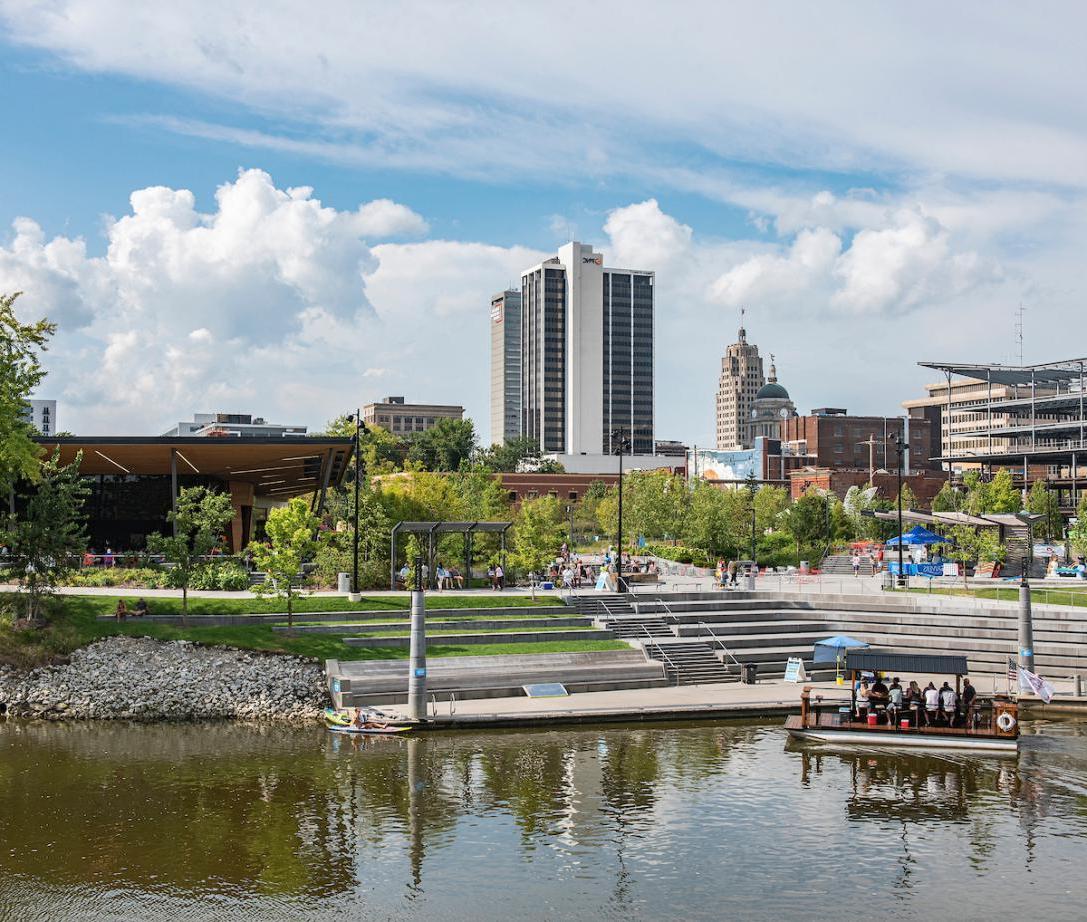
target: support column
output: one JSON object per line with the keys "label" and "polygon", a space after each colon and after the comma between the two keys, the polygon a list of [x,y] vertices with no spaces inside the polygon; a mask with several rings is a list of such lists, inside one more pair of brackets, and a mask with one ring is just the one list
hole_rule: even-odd
{"label": "support column", "polygon": [[253,484],[242,481],[230,481],[228,486],[234,511],[234,515],[230,525],[231,545],[234,553],[241,553],[247,541],[246,528],[246,509],[251,510],[254,502],[255,488]]}
{"label": "support column", "polygon": [[[177,458],[177,452],[175,448],[171,448],[170,458],[171,492],[171,509],[175,516],[177,511],[178,489]],[[173,528],[173,537],[177,538],[177,524],[175,519],[172,524]]]}
{"label": "support column", "polygon": [[416,584],[411,597],[411,613],[408,700],[409,716],[415,720],[423,720],[426,716],[426,648],[425,625],[425,596],[422,577],[422,556],[415,559]]}
{"label": "support column", "polygon": [[319,518],[323,514],[328,486],[330,481],[333,459],[332,449],[330,449],[323,462],[323,469],[321,475],[321,483],[319,496],[316,513]]}
{"label": "support column", "polygon": [[1032,625],[1031,590],[1024,571],[1024,576],[1019,587],[1018,661],[1019,667],[1034,672],[1034,659]]}

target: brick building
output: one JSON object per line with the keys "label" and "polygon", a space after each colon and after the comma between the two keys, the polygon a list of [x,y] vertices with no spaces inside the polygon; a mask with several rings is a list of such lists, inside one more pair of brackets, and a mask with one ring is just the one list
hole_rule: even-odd
{"label": "brick building", "polygon": [[[894,471],[898,464],[894,443],[896,436],[903,437],[905,422],[902,417],[850,416],[845,409],[833,408],[814,409],[811,414],[782,420],[780,424],[781,439],[794,455],[806,456],[814,467],[862,470],[866,476],[881,469]],[[932,463],[931,420],[915,416],[909,420],[909,447],[906,466],[909,471],[939,469]]]}

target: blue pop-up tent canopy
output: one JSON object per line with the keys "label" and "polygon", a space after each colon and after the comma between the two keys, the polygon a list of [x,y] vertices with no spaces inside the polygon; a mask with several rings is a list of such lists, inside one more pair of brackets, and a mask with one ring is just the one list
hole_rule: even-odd
{"label": "blue pop-up tent canopy", "polygon": [[815,642],[814,647],[813,664],[826,663],[835,663],[844,656],[846,650],[852,648],[856,649],[868,648],[870,644],[845,635],[837,635]]}
{"label": "blue pop-up tent canopy", "polygon": [[897,536],[887,541],[887,545],[896,546],[900,543],[907,545],[952,544],[955,542],[949,538],[933,533],[919,524],[902,536]]}

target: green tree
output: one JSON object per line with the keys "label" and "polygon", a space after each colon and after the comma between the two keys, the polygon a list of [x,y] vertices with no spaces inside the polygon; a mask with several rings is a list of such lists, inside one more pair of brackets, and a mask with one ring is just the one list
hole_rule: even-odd
{"label": "green tree", "polygon": [[81,454],[69,465],[59,465],[59,455],[55,453],[51,459],[40,463],[35,485],[25,495],[25,509],[22,515],[6,515],[3,525],[3,541],[9,547],[10,575],[18,584],[26,599],[26,618],[32,623],[43,619],[44,613],[43,600],[75,565],[86,546],[83,513],[83,504],[89,492],[85,482],[79,475]]}
{"label": "green tree", "polygon": [[267,544],[253,543],[250,547],[256,567],[265,573],[265,580],[254,587],[256,593],[283,599],[287,607],[288,631],[293,631],[293,604],[300,591],[303,564],[313,557],[319,546],[318,521],[303,497],[294,497],[286,505],[270,511],[266,526]]}
{"label": "green tree", "polygon": [[953,487],[949,482],[945,482],[933,500],[932,507],[932,512],[953,512],[961,510],[963,498],[961,492]]}
{"label": "green tree", "polygon": [[1000,543],[997,528],[964,526],[960,525],[950,529],[947,536],[955,543],[947,547],[947,554],[954,560],[960,563],[964,584],[966,585],[968,565],[990,561],[998,563],[1003,562],[1006,556],[1006,548]]}
{"label": "green tree", "polygon": [[224,531],[235,515],[229,494],[217,493],[202,487],[182,488],[179,492],[175,509],[166,518],[175,525],[174,534],[169,535],[153,534],[148,536],[147,543],[149,552],[161,555],[172,564],[171,582],[183,592],[183,624],[187,624],[187,596],[195,570],[220,542]]}
{"label": "green tree", "polygon": [[1087,492],[1085,492],[1078,503],[1076,517],[1076,521],[1069,530],[1069,540],[1074,553],[1078,556],[1087,556]]}
{"label": "green tree", "polygon": [[806,492],[790,507],[786,520],[788,530],[792,535],[797,546],[798,560],[804,555],[811,559],[821,556],[821,552],[828,542],[830,527],[830,504],[826,492],[810,486]]}
{"label": "green tree", "polygon": [[475,460],[486,469],[496,472],[516,472],[522,469],[522,465],[533,470],[539,462],[541,453],[539,444],[536,440],[526,437],[517,437],[500,444],[493,444],[490,448],[479,450]]}
{"label": "green tree", "polygon": [[21,292],[0,296],[0,491],[6,494],[21,479],[33,481],[43,472],[40,462],[40,448],[33,440],[36,430],[25,418],[26,401],[45,375],[38,358],[57,327],[45,319],[24,324],[16,317],[14,305]]}
{"label": "green tree", "polygon": [[567,529],[563,506],[556,497],[546,496],[523,501],[513,530],[511,562],[517,567],[526,571],[543,569],[554,560],[566,536]]}
{"label": "green tree", "polygon": [[903,511],[914,510],[918,509],[918,500],[914,492],[911,488],[908,483],[904,482],[900,491],[901,497],[901,503]]}
{"label": "green tree", "polygon": [[785,487],[764,485],[757,489],[754,500],[756,513],[756,522],[757,530],[761,535],[778,527],[784,510],[789,507],[789,496],[788,491]]}
{"label": "green tree", "polygon": [[1046,483],[1041,480],[1036,480],[1032,485],[1028,495],[1027,508],[1030,513],[1045,517],[1034,526],[1034,534],[1044,538],[1046,543],[1050,543],[1062,536],[1064,524],[1057,495],[1049,489]]}
{"label": "green tree", "polygon": [[407,456],[408,460],[420,464],[428,471],[457,471],[462,464],[469,461],[476,447],[476,436],[471,420],[440,419],[435,425],[426,431],[416,433],[410,438]]}
{"label": "green tree", "polygon": [[1023,507],[1023,500],[1021,492],[1015,487],[1011,473],[1006,469],[1000,469],[993,478],[989,485],[986,512],[995,513],[1013,513],[1021,511]]}
{"label": "green tree", "polygon": [[664,471],[633,471],[624,478],[624,497],[625,529],[633,536],[643,536],[650,540],[669,538],[675,540],[683,531],[689,504],[690,494],[683,479]]}

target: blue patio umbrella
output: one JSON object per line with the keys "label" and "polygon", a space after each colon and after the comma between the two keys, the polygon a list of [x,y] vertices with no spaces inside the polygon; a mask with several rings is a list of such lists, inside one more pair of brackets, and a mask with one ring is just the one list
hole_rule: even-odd
{"label": "blue patio umbrella", "polygon": [[894,537],[887,541],[887,545],[896,546],[900,543],[905,546],[910,545],[916,546],[938,544],[951,544],[955,542],[949,538],[933,533],[919,524],[903,535]]}
{"label": "blue patio umbrella", "polygon": [[844,651],[850,648],[868,648],[870,644],[845,635],[837,635],[815,642],[814,647],[813,664],[826,663],[836,663],[844,655]]}

